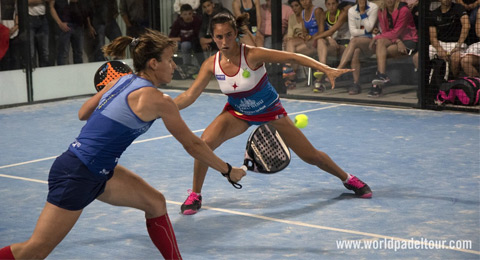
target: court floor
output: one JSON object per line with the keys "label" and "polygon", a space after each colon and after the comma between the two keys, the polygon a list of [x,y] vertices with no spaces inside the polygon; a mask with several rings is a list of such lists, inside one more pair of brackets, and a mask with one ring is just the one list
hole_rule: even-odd
{"label": "court floor", "polygon": [[[242,181],[243,189],[237,191],[218,172],[210,170],[204,186],[202,211],[192,216],[184,216],[178,213],[191,185],[193,161],[178,142],[168,133],[160,121],[126,150],[119,163],[136,172],[165,195],[168,209],[183,259],[480,259],[480,116],[476,114],[373,107],[333,103],[311,102],[284,99],[283,104],[292,117],[300,112],[308,115],[310,124],[302,130],[317,148],[326,152],[343,168],[368,183],[373,191],[373,199],[357,199],[334,177],[302,161],[293,153],[291,165],[279,174],[267,175],[250,172]],[[55,157],[63,152],[79,132],[84,122],[77,120],[77,112],[86,97],[47,103],[2,109],[0,114],[0,247],[26,240],[31,234],[46,198],[48,170]],[[142,212],[135,209],[115,207],[96,201],[87,207],[74,228],[47,259],[160,259],[160,255],[148,237]],[[191,106],[181,112],[189,127],[199,135],[221,110],[226,102],[224,95],[205,93]],[[238,167],[242,162],[246,139],[250,133],[250,128],[246,133],[227,142],[216,151],[221,158]],[[175,97],[180,91],[168,90],[168,94]]]}

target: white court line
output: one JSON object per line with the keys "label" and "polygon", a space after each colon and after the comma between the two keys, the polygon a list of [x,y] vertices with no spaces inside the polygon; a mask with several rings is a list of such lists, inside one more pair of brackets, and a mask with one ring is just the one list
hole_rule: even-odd
{"label": "white court line", "polygon": [[[265,220],[275,222],[292,225],[311,228],[331,231],[352,234],[382,239],[386,239],[411,243],[412,241],[411,239],[407,239],[396,237],[381,235],[373,233],[364,232],[352,230],[331,227],[312,224],[296,221],[275,218],[254,214],[231,210],[225,209],[206,206],[202,205],[203,209],[211,210],[236,215]],[[48,183],[46,181],[29,178],[18,177],[1,174],[0,173],[0,177],[3,177],[28,181],[46,184]],[[447,247],[443,249],[457,251],[467,253],[480,255],[480,251]],[[178,205],[182,205],[182,202],[179,202],[167,200],[166,202],[172,204]],[[417,244],[421,244],[425,246],[429,246],[428,242],[418,241],[414,241]]]}
{"label": "white court line", "polygon": [[[331,227],[312,224],[304,223],[304,222],[288,220],[275,218],[254,214],[231,210],[206,206],[202,205],[202,209],[206,209],[211,210],[237,215],[265,220],[269,221],[282,223],[292,225],[312,228],[331,231],[358,235],[377,238],[382,239],[387,239],[392,240],[412,243],[412,239],[404,239],[404,238],[388,236],[365,232],[358,231]],[[444,249],[462,252],[480,255],[480,251],[466,249],[462,249],[446,246]],[[419,240],[414,240],[413,243],[420,244],[425,246],[429,246],[428,242],[424,242]],[[176,202],[167,200],[167,203],[182,205],[182,202]]]}
{"label": "white court line", "polygon": [[[32,163],[44,161],[54,159],[59,156],[50,156],[52,157],[48,157],[29,161],[18,163],[7,165],[0,166],[0,169],[8,168],[18,166],[24,165]],[[337,107],[342,106],[344,106],[344,104],[337,104],[329,106],[323,107],[322,107],[314,109],[306,110],[298,112],[290,113],[288,114],[291,115],[306,113]],[[164,135],[166,136],[162,136],[153,138],[134,141],[132,144],[136,144],[146,142],[163,139],[171,137],[174,137],[171,135]],[[204,131],[206,129],[198,129],[191,132],[195,133]]]}

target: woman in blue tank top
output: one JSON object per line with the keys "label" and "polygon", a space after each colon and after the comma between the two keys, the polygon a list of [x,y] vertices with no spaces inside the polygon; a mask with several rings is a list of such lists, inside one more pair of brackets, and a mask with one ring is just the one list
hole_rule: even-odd
{"label": "woman in blue tank top", "polygon": [[[324,72],[334,86],[335,78],[351,70],[340,70],[332,68],[309,57],[299,54],[239,44],[236,40],[239,30],[245,21],[241,19],[237,19],[227,14],[217,14],[211,21],[214,42],[218,45],[219,52],[209,58],[203,63],[198,76],[189,89],[175,98],[175,102],[180,109],[187,107],[197,99],[209,83],[212,76],[216,78],[223,93],[228,94],[228,102],[223,110],[203,132],[202,138],[213,149],[217,148],[224,142],[245,132],[251,125],[269,123],[276,128],[288,146],[303,160],[339,178],[347,188],[353,190],[358,197],[367,198],[373,196],[370,187],[356,177],[345,172],[325,153],[316,149],[290,119],[284,109],[275,90],[268,81],[264,63],[295,63]],[[201,208],[201,192],[208,166],[196,160],[195,162],[192,192],[181,207],[182,214],[194,214]],[[259,97],[256,93],[262,93],[266,98]],[[277,97],[271,103],[272,96]],[[248,83],[254,86],[248,87]]]}
{"label": "woman in blue tank top", "polygon": [[246,173],[240,168],[233,168],[215,155],[205,142],[192,133],[182,119],[176,105],[170,97],[157,89],[160,84],[170,82],[176,66],[172,58],[176,48],[176,43],[158,31],[149,30],[138,38],[132,38],[128,36],[119,37],[103,49],[107,56],[122,57],[127,46],[133,51],[133,61],[136,74],[126,76],[112,81],[103,89],[85,102],[80,109],[78,115],[81,120],[87,120],[78,137],[70,146],[68,150],[57,158],[51,168],[49,175],[49,191],[46,204],[40,216],[35,229],[30,239],[22,243],[17,243],[0,249],[0,259],[44,259],[62,240],[72,228],[80,216],[84,208],[95,199],[117,206],[124,206],[139,209],[145,212],[147,230],[153,242],[165,259],[181,259],[174,232],[167,213],[165,197],[157,190],[145,182],[141,177],[124,167],[117,164],[121,154],[137,136],[145,132],[156,119],[161,118],[167,129],[194,158],[225,174],[231,183],[239,181]]}

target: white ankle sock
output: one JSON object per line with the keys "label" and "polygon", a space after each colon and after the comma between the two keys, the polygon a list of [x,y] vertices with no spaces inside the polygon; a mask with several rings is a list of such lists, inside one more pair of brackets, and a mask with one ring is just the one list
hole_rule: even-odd
{"label": "white ankle sock", "polygon": [[347,183],[348,181],[351,177],[351,176],[348,172],[347,174],[347,178],[344,182],[343,180],[343,183]]}

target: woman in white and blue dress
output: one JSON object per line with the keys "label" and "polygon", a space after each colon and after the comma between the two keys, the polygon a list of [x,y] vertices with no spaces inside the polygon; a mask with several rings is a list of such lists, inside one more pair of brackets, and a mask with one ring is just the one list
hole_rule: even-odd
{"label": "woman in white and blue dress", "polygon": [[[346,69],[335,69],[306,56],[289,52],[254,47],[239,43],[237,38],[245,17],[239,16],[236,21],[232,15],[222,13],[215,16],[211,23],[214,40],[218,47],[219,51],[204,62],[197,78],[189,89],[174,99],[179,109],[186,108],[198,98],[209,83],[212,76],[216,78],[221,90],[228,98],[224,108],[202,134],[202,139],[213,149],[217,148],[224,142],[243,133],[252,125],[264,124],[268,122],[276,128],[288,146],[303,160],[339,178],[347,188],[355,191],[356,195],[363,198],[368,198],[372,196],[370,188],[363,182],[354,176],[347,173],[343,170],[325,153],[316,149],[294,124],[283,107],[278,94],[268,79],[264,63],[297,63],[324,72],[333,84],[335,78],[352,70]],[[181,207],[182,213],[187,215],[194,214],[200,209],[202,200],[201,191],[208,168],[206,164],[195,159],[194,167],[193,186],[187,199]]]}

